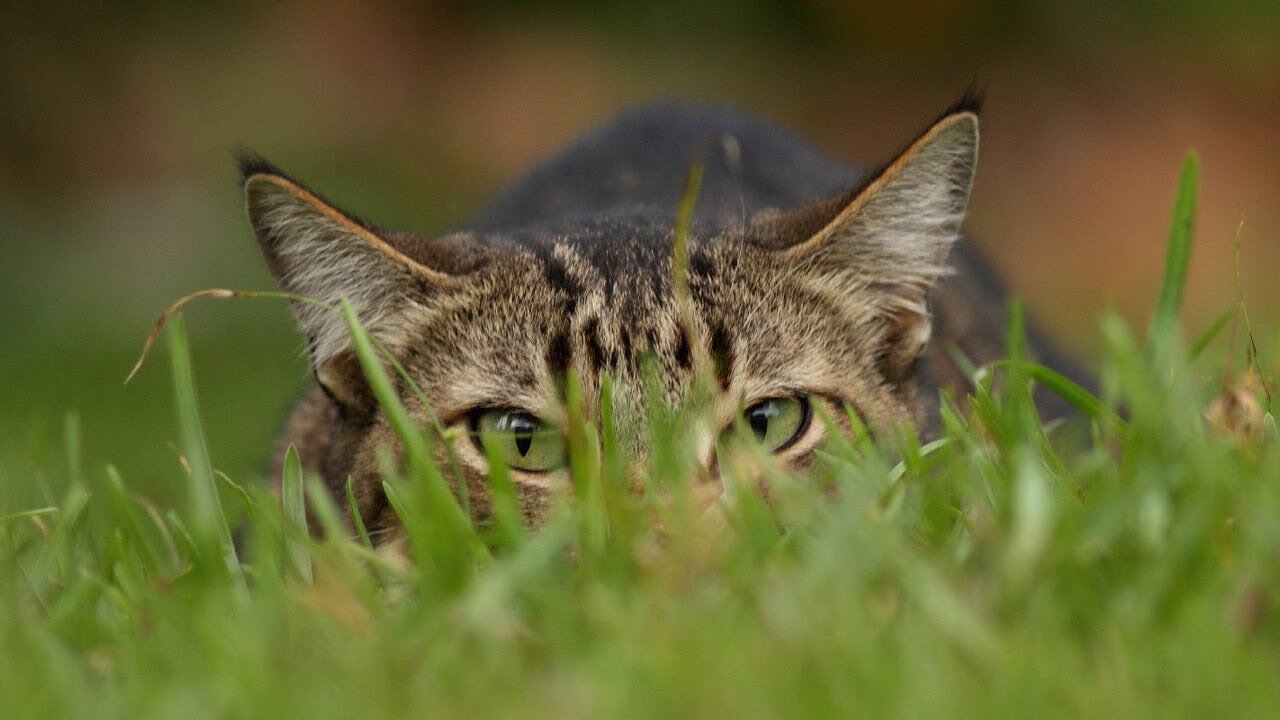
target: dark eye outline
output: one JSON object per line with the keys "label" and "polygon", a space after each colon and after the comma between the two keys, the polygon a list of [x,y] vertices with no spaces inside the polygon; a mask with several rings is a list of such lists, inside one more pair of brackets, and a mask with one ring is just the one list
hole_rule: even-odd
{"label": "dark eye outline", "polygon": [[[553,427],[536,415],[520,409],[507,407],[477,407],[467,413],[468,435],[475,447],[481,455],[487,457],[487,452],[482,439],[482,432],[479,426],[481,417],[489,413],[503,413],[523,419],[531,420],[541,429],[528,431],[531,437],[533,433],[552,433],[556,432]],[[543,469],[533,469],[521,467],[508,463],[509,468],[518,472],[533,474],[546,474],[560,469],[566,465],[560,465]],[[516,437],[517,449],[520,440]],[[506,431],[514,434],[518,431]]]}
{"label": "dark eye outline", "polygon": [[754,409],[766,403],[781,400],[795,400],[800,403],[802,415],[796,429],[790,437],[776,448],[770,450],[770,454],[778,454],[790,448],[802,437],[806,434],[811,424],[813,412],[811,399],[808,395],[802,394],[775,396],[761,399],[744,408],[740,416],[744,426],[749,430],[754,431],[747,416]]}

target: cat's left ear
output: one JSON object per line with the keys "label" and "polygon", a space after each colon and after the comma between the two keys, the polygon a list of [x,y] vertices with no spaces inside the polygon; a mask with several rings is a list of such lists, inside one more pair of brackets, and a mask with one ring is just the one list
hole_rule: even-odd
{"label": "cat's left ear", "polygon": [[300,327],[307,335],[313,371],[318,382],[341,406],[363,410],[371,407],[372,397],[361,373],[345,320],[333,309],[346,299],[369,334],[395,354],[413,342],[425,309],[435,296],[460,286],[463,275],[477,264],[480,256],[462,243],[451,244],[442,239],[430,240],[377,230],[337,208],[260,157],[246,154],[240,160],[247,213],[266,264],[280,289],[297,297],[290,302]]}
{"label": "cat's left ear", "polygon": [[866,312],[887,326],[891,347],[888,371],[905,373],[926,344],[932,331],[926,293],[947,270],[947,256],[958,235],[974,178],[979,138],[976,100],[970,100],[945,114],[914,141],[909,147],[859,188],[792,218],[791,245],[782,252],[808,272],[815,272],[851,297]]}

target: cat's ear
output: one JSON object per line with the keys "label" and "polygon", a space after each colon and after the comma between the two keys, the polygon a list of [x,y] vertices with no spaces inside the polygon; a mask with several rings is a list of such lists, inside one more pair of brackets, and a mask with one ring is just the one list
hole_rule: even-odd
{"label": "cat's ear", "polygon": [[958,235],[975,173],[979,137],[976,99],[963,104],[942,116],[895,159],[858,188],[820,207],[792,227],[794,244],[783,251],[795,261],[819,273],[844,290],[857,293],[859,304],[866,303],[887,328],[892,347],[887,349],[886,372],[906,374],[932,334],[926,294],[947,269],[947,256]]}
{"label": "cat's ear", "polygon": [[370,401],[352,349],[347,327],[341,315],[330,310],[346,298],[369,333],[392,350],[409,340],[417,312],[431,292],[457,285],[458,278],[408,256],[401,243],[338,209],[259,157],[240,158],[246,209],[258,243],[270,271],[281,290],[319,303],[297,300],[290,302],[296,319],[308,338],[312,367],[318,381],[334,399],[345,405],[358,406]]}

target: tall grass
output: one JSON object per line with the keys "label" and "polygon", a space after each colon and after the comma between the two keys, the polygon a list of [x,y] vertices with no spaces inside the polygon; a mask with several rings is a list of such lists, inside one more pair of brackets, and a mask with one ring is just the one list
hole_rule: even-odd
{"label": "tall grass", "polygon": [[[877,444],[864,431],[834,438],[805,477],[786,476],[748,452],[724,462],[728,492],[714,513],[699,514],[685,493],[695,467],[680,445],[681,417],[654,412],[650,492],[635,493],[610,423],[597,426],[574,410],[568,433],[577,497],[535,533],[520,527],[508,473],[494,473],[495,523],[475,528],[423,444],[425,435],[395,401],[385,360],[346,310],[359,359],[405,450],[406,463],[387,478],[388,493],[407,530],[415,565],[390,564],[340,520],[344,510],[289,456],[280,498],[251,482],[237,483],[212,471],[200,426],[192,365],[180,322],[168,330],[188,502],[166,509],[132,493],[113,468],[80,468],[75,423],[68,423],[67,475],[59,502],[0,516],[0,707],[4,717],[462,717],[1169,716],[1275,717],[1280,707],[1280,456],[1274,437],[1239,424],[1206,423],[1221,357],[1188,351],[1175,320],[1190,245],[1196,175],[1184,172],[1161,299],[1145,338],[1114,317],[1102,318],[1101,398],[1028,361],[1018,312],[1011,317],[1008,360],[982,371],[974,397],[945,399],[943,438],[922,447],[912,437]],[[1073,434],[1039,419],[1030,398],[1038,382],[1080,407],[1087,432]],[[243,513],[254,554],[235,563],[226,517]],[[762,468],[771,492],[765,503],[752,478]],[[571,381],[569,407],[583,407]]]}

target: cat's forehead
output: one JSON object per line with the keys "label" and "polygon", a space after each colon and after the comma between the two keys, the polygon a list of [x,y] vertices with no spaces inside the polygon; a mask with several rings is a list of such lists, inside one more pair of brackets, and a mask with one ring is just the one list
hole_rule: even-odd
{"label": "cat's forehead", "polygon": [[686,263],[672,263],[676,235],[673,218],[657,213],[587,218],[543,227],[531,227],[476,236],[472,239],[489,247],[489,271],[496,277],[513,279],[525,286],[535,285],[568,299],[573,310],[573,299],[600,294],[609,312],[623,322],[634,322],[637,318],[627,316],[671,303],[674,274],[682,270],[694,284],[721,274],[741,264],[743,254],[753,254],[741,236],[712,222],[698,222],[689,227]]}
{"label": "cat's forehead", "polygon": [[[657,272],[669,266],[674,234],[672,221],[668,218],[639,212],[620,216],[603,215],[543,226],[534,226],[481,236],[481,241],[490,245],[514,247],[526,251],[552,267],[563,268],[567,262],[575,266],[569,269],[581,272],[591,271],[611,275]],[[560,285],[562,278],[552,277],[553,282]]]}

